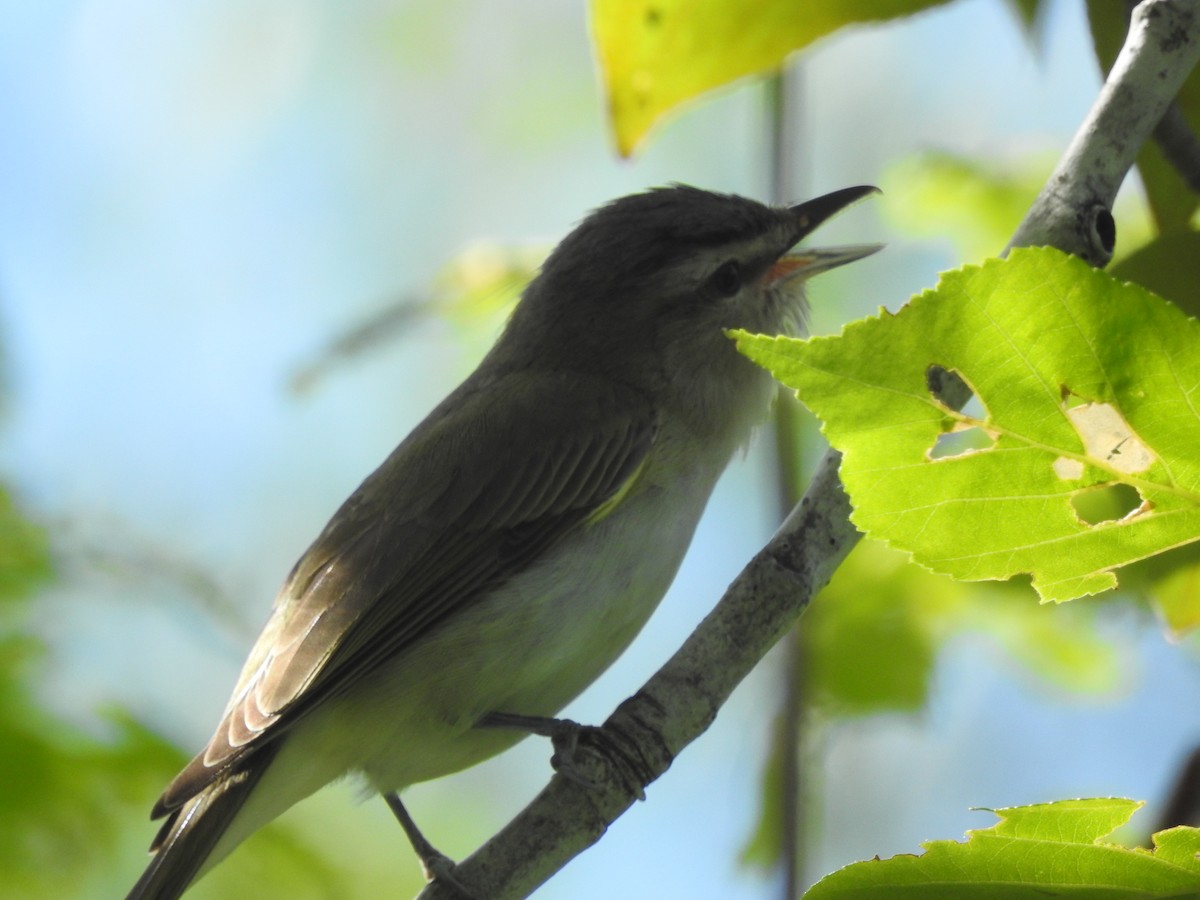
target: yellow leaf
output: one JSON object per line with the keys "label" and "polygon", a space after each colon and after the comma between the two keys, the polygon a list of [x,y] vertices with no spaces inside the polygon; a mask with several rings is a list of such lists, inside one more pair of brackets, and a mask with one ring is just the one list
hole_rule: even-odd
{"label": "yellow leaf", "polygon": [[671,108],[702,93],[738,79],[778,68],[788,54],[805,46],[845,25],[894,18],[946,2],[942,0],[591,0],[592,30],[618,149],[622,156],[629,156],[656,121]]}

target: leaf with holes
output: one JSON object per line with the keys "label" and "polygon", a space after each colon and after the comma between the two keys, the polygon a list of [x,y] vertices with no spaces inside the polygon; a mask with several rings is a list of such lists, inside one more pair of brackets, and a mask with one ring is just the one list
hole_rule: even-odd
{"label": "leaf with holes", "polygon": [[[1053,249],[1016,250],[1010,258],[946,273],[937,288],[916,297],[899,312],[853,323],[839,336],[798,340],[734,333],[742,353],[771,370],[821,418],[828,441],[844,455],[840,474],[854,506],[853,521],[863,532],[909,552],[925,566],[963,580],[1004,579],[1027,572],[1044,600],[1060,601],[1113,588],[1117,567],[1196,540],[1200,529],[1200,324],[1144,289],[1117,281]],[[930,391],[930,377],[939,368],[957,373],[974,392],[980,411],[956,412]],[[954,442],[970,434],[976,441],[965,448]]]}

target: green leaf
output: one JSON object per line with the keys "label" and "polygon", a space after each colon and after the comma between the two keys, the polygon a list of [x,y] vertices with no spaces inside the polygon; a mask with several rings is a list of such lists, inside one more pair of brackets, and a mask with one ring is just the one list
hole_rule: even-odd
{"label": "green leaf", "polygon": [[[840,337],[796,340],[735,333],[740,349],[794,389],[822,420],[827,438],[844,456],[840,474],[854,505],[853,520],[862,531],[908,552],[927,567],[963,580],[1004,579],[1027,572],[1043,599],[1061,601],[1115,587],[1117,567],[1193,541],[1200,535],[1200,410],[1195,401],[1200,378],[1200,324],[1140,287],[1119,282],[1053,249],[1016,250],[1009,259],[956,270],[899,312],[850,324]],[[971,386],[984,409],[977,417],[950,409],[931,393],[926,381],[937,366],[956,372]],[[941,438],[974,429],[988,446],[947,456]],[[1097,496],[1118,506],[1114,517],[1084,502]]]}
{"label": "green leaf", "polygon": [[925,900],[992,898],[1041,900],[1051,896],[1068,896],[1076,900],[1129,900],[1195,897],[1200,890],[1200,830],[1180,826],[1154,835],[1155,850],[1129,849],[1102,840],[1127,821],[1142,803],[1121,799],[1074,800],[995,810],[1001,821],[990,829],[968,831],[966,843],[943,840],[923,843],[924,853],[855,863],[824,878],[804,894],[805,900],[890,900],[894,898],[921,898]]}
{"label": "green leaf", "polygon": [[789,54],[846,25],[897,18],[940,4],[948,0],[810,0],[802,5],[790,0],[591,0],[591,28],[618,149],[622,156],[630,155],[655,122],[670,109],[702,93],[738,79],[778,68]]}

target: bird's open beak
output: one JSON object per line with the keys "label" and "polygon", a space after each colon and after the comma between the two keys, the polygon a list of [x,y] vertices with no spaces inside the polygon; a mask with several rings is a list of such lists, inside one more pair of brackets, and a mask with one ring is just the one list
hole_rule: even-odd
{"label": "bird's open beak", "polygon": [[[882,249],[883,244],[860,244],[830,248],[806,248],[795,250],[780,257],[768,270],[766,283],[773,285],[799,278],[807,278],[819,273],[865,257]],[[855,202],[880,190],[872,186],[857,186],[836,191],[791,207],[796,223],[795,242],[799,242],[825,221]]]}

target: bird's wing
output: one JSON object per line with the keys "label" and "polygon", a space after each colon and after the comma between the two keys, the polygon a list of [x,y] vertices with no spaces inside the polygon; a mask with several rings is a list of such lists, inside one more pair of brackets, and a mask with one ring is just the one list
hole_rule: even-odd
{"label": "bird's wing", "polygon": [[423,423],[347,501],[293,569],[250,656],[223,719],[208,747],[169,785],[154,812],[162,816],[198,793],[246,754],[276,736],[325,699],[344,690],[526,565],[586,518],[597,515],[635,479],[657,432],[654,410],[641,394],[604,380],[576,376],[512,374],[478,392],[467,383]]}

